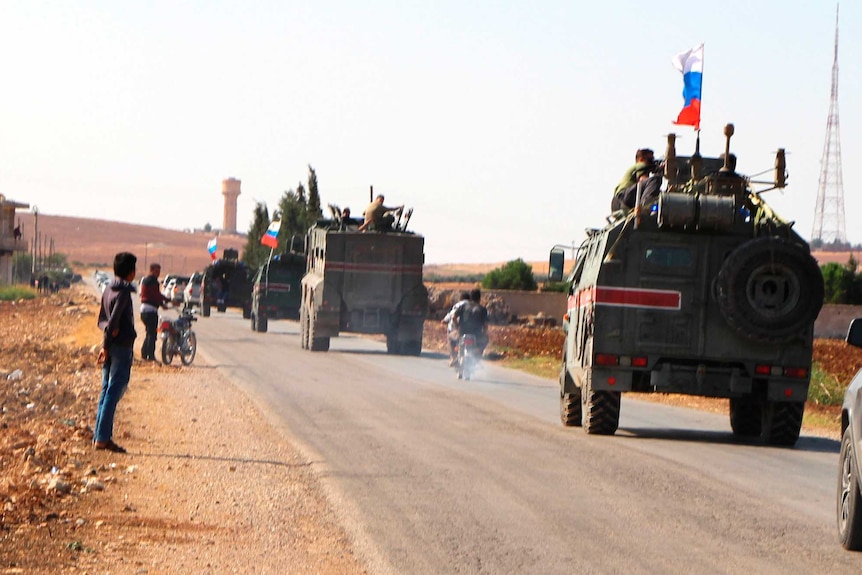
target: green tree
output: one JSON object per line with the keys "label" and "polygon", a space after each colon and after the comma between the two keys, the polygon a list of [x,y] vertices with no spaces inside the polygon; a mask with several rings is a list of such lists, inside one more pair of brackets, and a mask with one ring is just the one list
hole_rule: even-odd
{"label": "green tree", "polygon": [[255,269],[267,261],[271,249],[259,243],[261,238],[268,228],[270,222],[267,205],[263,202],[257,202],[253,211],[253,218],[248,233],[246,246],[243,251],[242,261],[251,269]]}
{"label": "green tree", "polygon": [[821,270],[824,282],[824,302],[830,304],[846,304],[850,302],[851,291],[854,283],[855,275],[848,267],[835,263],[828,263],[821,266]]}
{"label": "green tree", "polygon": [[523,259],[519,258],[508,262],[499,268],[497,268],[486,274],[482,281],[482,286],[487,289],[536,290],[538,286],[533,275],[531,268]]}
{"label": "green tree", "polygon": [[279,203],[278,211],[281,221],[281,225],[278,238],[279,242],[278,253],[284,253],[289,246],[292,236],[297,235],[303,238],[308,228],[307,206],[304,188],[300,182],[297,191],[289,190],[284,193]]}
{"label": "green tree", "polygon": [[312,226],[316,221],[322,217],[323,213],[321,207],[321,201],[318,188],[318,183],[315,170],[309,164],[308,185],[307,218],[307,226]]}

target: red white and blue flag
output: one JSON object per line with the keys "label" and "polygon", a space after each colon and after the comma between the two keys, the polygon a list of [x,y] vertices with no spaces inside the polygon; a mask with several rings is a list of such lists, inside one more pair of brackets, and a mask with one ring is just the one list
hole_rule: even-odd
{"label": "red white and blue flag", "polygon": [[269,247],[273,249],[277,247],[278,243],[277,239],[280,227],[280,220],[276,220],[271,222],[267,230],[261,238],[261,244]]}
{"label": "red white and blue flag", "polygon": [[674,67],[683,74],[684,84],[683,92],[684,106],[677,119],[674,123],[680,125],[692,125],[696,130],[700,130],[700,118],[704,45],[700,44],[699,46],[676,55],[672,60]]}
{"label": "red white and blue flag", "polygon": [[211,257],[211,259],[216,260],[217,242],[217,238],[214,238],[208,242],[207,247],[209,253]]}

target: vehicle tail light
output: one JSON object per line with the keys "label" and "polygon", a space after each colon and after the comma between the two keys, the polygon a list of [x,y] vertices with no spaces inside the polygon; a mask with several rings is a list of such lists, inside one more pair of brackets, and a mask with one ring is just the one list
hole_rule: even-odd
{"label": "vehicle tail light", "polygon": [[806,368],[794,367],[789,367],[784,369],[784,376],[788,377],[795,378],[803,379],[808,377],[808,371]]}
{"label": "vehicle tail light", "polygon": [[758,375],[769,375],[771,372],[771,366],[769,365],[756,365],[755,368],[755,374]]}
{"label": "vehicle tail light", "polygon": [[596,354],[596,364],[602,366],[615,366],[619,365],[619,356],[610,354],[603,354],[599,353],[601,354]]}
{"label": "vehicle tail light", "polygon": [[472,347],[476,345],[476,341],[475,336],[471,335],[464,335],[463,340],[465,347]]}
{"label": "vehicle tail light", "polygon": [[647,357],[633,357],[631,363],[632,367],[638,367],[642,368],[647,367],[648,363]]}

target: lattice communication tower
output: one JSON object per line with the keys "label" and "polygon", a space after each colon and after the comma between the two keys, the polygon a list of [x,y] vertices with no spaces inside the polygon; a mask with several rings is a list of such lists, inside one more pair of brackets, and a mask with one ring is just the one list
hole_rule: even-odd
{"label": "lattice communication tower", "polygon": [[840,146],[838,103],[838,11],[836,7],[836,23],[830,106],[827,123],[827,130],[821,163],[821,169],[812,235],[812,240],[819,240],[825,244],[833,243],[846,244],[843,180]]}

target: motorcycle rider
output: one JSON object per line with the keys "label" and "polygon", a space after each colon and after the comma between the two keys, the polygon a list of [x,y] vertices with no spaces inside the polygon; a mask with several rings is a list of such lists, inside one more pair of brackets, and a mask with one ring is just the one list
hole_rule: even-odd
{"label": "motorcycle rider", "polygon": [[450,360],[449,365],[454,366],[457,360],[456,348],[459,337],[459,332],[457,328],[455,317],[456,312],[470,301],[470,293],[465,291],[461,293],[461,299],[453,305],[449,312],[443,317],[442,322],[447,324],[447,337],[449,348]]}
{"label": "motorcycle rider", "polygon": [[149,267],[149,274],[140,281],[140,298],[141,302],[140,313],[140,318],[146,329],[146,335],[141,350],[142,359],[146,361],[156,361],[155,352],[158,323],[158,309],[165,306],[169,299],[161,293],[158,279],[161,269],[160,263],[151,263]]}
{"label": "motorcycle rider", "polygon": [[472,335],[476,338],[476,342],[480,357],[483,353],[488,343],[487,327],[488,311],[481,303],[481,293],[480,289],[476,288],[470,291],[470,301],[458,309],[455,313],[455,317],[460,335]]}

